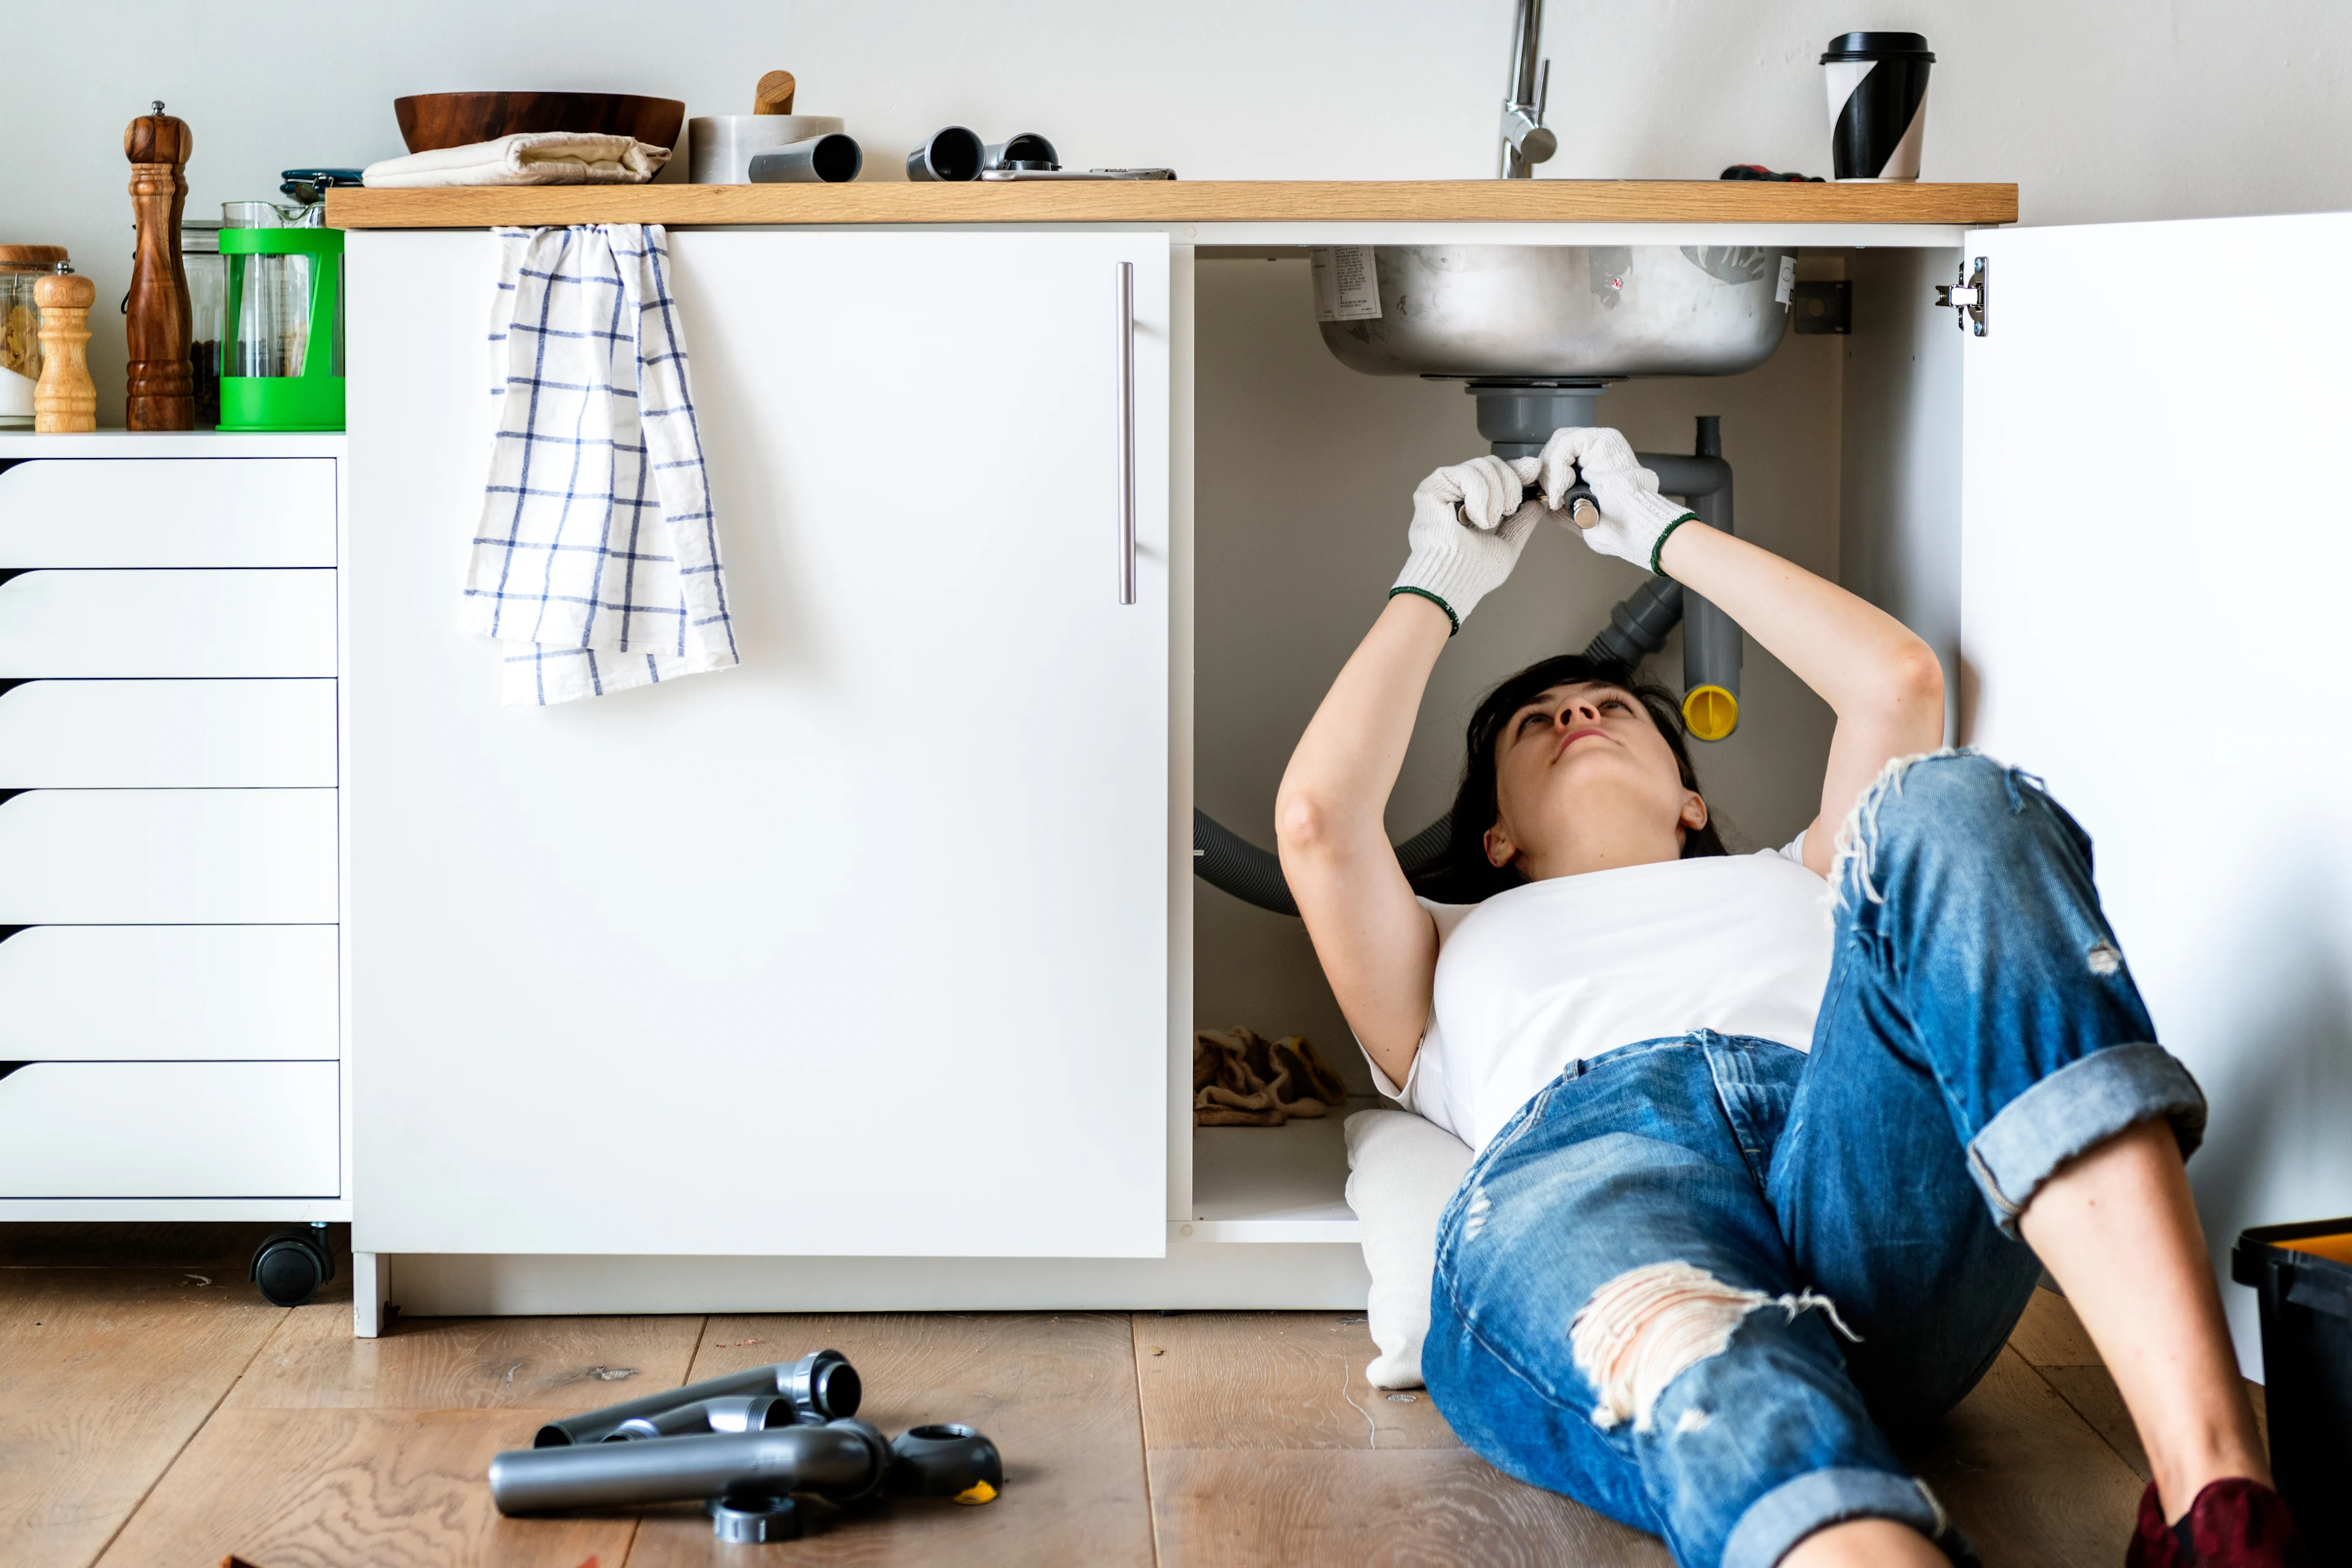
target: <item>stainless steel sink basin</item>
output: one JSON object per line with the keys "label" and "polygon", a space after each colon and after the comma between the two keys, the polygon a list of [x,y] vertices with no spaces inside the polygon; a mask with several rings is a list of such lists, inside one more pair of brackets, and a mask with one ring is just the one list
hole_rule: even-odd
{"label": "stainless steel sink basin", "polygon": [[1464,246],[1374,247],[1379,317],[1319,323],[1325,343],[1341,362],[1362,373],[1507,379],[1593,380],[1658,374],[1730,374],[1751,369],[1771,355],[1786,329],[1790,313],[1777,297],[1787,247]]}

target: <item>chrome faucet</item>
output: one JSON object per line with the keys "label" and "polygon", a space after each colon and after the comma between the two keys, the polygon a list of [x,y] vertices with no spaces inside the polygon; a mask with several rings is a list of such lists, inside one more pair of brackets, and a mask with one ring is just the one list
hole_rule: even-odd
{"label": "chrome faucet", "polygon": [[1549,58],[1538,61],[1544,0],[1518,0],[1510,79],[1501,114],[1500,178],[1532,178],[1534,165],[1549,160],[1557,151],[1557,137],[1543,123],[1549,87]]}

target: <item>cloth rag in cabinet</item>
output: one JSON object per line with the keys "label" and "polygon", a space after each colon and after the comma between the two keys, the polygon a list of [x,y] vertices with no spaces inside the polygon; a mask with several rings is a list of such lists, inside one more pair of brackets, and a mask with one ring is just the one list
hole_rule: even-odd
{"label": "cloth rag in cabinet", "polygon": [[548,705],[737,665],[714,516],[688,384],[683,335],[668,285],[666,234],[660,226],[609,225],[496,231],[502,249],[489,342],[497,426],[479,524],[474,533],[465,587],[466,625],[505,644],[504,701]]}

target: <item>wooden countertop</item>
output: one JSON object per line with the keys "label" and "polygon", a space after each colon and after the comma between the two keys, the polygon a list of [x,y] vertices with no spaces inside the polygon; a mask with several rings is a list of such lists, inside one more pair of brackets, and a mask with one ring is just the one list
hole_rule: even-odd
{"label": "wooden countertop", "polygon": [[1292,182],[1274,181],[868,183],[836,184],[571,186],[330,190],[325,220],[342,228],[445,228],[622,222],[703,225],[1053,223],[1790,223],[1990,226],[2017,221],[2017,186],[2006,184],[1798,184],[1731,181],[1486,180],[1402,182]]}

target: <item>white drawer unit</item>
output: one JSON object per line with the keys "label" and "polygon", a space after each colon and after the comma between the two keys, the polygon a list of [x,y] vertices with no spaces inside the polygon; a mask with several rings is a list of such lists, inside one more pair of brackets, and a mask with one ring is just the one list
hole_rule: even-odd
{"label": "white drawer unit", "polygon": [[338,927],[322,925],[51,925],[28,927],[0,940],[0,1060],[213,1059],[257,1058],[333,1060],[339,1054]]}
{"label": "white drawer unit", "polygon": [[0,1198],[254,1198],[334,1196],[339,1191],[339,1065],[331,1061],[39,1061],[16,1067],[0,1079]]}
{"label": "white drawer unit", "polygon": [[27,681],[0,691],[0,789],[170,787],[190,788],[330,787],[336,784],[337,688],[332,679],[47,679]]}
{"label": "white drawer unit", "polygon": [[67,437],[0,434],[0,1219],[244,1219],[321,1222],[349,1217],[341,894],[339,622],[342,437],[101,433]]}
{"label": "white drawer unit", "polygon": [[0,924],[331,923],[337,920],[337,797],[332,790],[30,790],[0,804]]}
{"label": "white drawer unit", "polygon": [[332,677],[336,669],[336,574],[331,569],[43,569],[19,571],[0,584],[0,679],[166,677]]}
{"label": "white drawer unit", "polygon": [[336,463],[327,458],[45,458],[20,462],[0,472],[0,567],[331,567],[336,563]]}

